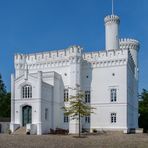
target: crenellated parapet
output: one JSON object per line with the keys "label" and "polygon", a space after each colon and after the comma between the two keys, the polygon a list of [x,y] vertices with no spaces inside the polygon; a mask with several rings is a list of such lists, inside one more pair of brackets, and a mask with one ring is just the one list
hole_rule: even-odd
{"label": "crenellated parapet", "polygon": [[83,58],[85,62],[84,63],[83,61],[84,65],[91,64],[91,65],[93,68],[102,67],[108,67],[112,66],[125,65],[127,62],[127,58],[128,60],[129,53],[128,49],[123,50],[121,49],[117,50],[106,50],[97,52],[93,52],[85,53],[83,54]]}
{"label": "crenellated parapet", "polygon": [[139,41],[138,41],[134,39],[124,38],[125,39],[120,39],[119,41],[120,49],[134,49],[138,51],[140,47],[140,45]]}
{"label": "crenellated parapet", "polygon": [[74,63],[79,63],[81,62],[86,64],[87,63],[92,65],[92,67],[101,67],[112,66],[123,65],[127,63],[128,59],[128,58],[132,59],[129,49],[108,50],[98,51],[94,52],[82,53],[82,48],[76,46],[73,46],[63,50],[44,52],[42,53],[30,54],[29,55],[17,54],[15,57],[15,68],[17,69],[24,70],[27,63],[27,68],[30,70],[43,69],[55,67],[65,67],[69,66]]}
{"label": "crenellated parapet", "polygon": [[112,59],[123,58],[127,57],[127,54],[128,50],[125,50],[120,49],[116,50],[105,50],[101,51],[93,52],[84,53],[83,55],[83,59],[89,61],[94,61],[97,60],[95,61],[101,60]]}
{"label": "crenellated parapet", "polygon": [[116,15],[110,15],[106,16],[104,20],[105,24],[114,23],[115,23],[119,24],[120,22],[120,18]]}
{"label": "crenellated parapet", "polygon": [[27,64],[28,65],[28,69],[34,69],[50,67],[63,66],[67,66],[71,63],[79,63],[81,60],[83,50],[84,49],[79,46],[72,46],[66,49],[60,50],[55,50],[46,52],[31,54],[16,54],[15,57],[15,68],[18,69],[25,69],[25,65]]}
{"label": "crenellated parapet", "polygon": [[71,57],[81,57],[82,55],[83,48],[82,48],[79,46],[72,46],[66,49],[60,50],[56,50],[45,52],[40,53],[28,54],[16,54],[15,57],[15,63],[22,63],[22,64],[26,62],[27,63],[39,62],[48,61],[55,61],[59,60],[68,59]]}

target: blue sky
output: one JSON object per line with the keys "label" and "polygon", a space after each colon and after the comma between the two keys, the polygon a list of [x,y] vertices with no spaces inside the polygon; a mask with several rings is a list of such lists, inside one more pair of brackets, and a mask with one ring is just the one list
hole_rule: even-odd
{"label": "blue sky", "polygon": [[[10,74],[14,72],[14,67],[13,58],[15,53],[28,53],[44,51],[56,49],[61,49],[66,48],[72,45],[79,45],[85,48],[86,51],[103,50],[105,46],[104,37],[104,22],[103,20],[105,16],[111,14],[111,0],[0,0],[0,72],[6,85],[8,92],[10,89]],[[120,29],[120,38],[125,37],[134,38],[140,41],[141,47],[139,54],[140,73],[139,90],[143,88],[148,89],[148,45],[148,0],[115,0],[115,13],[119,16],[121,20]]]}

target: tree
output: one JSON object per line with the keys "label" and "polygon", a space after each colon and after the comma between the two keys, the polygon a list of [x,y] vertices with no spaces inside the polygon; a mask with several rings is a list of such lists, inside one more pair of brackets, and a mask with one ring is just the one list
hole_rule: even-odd
{"label": "tree", "polygon": [[6,88],[2,79],[1,73],[0,75],[0,97],[3,97],[1,96],[6,95]]}
{"label": "tree", "polygon": [[70,119],[77,119],[79,122],[79,138],[81,135],[81,118],[85,116],[89,116],[92,112],[93,114],[93,109],[95,109],[85,102],[85,95],[83,91],[79,90],[77,90],[77,92],[75,96],[70,96],[69,101],[70,105],[66,107],[63,107],[65,114],[66,115],[70,117],[72,118]]}
{"label": "tree", "polygon": [[11,108],[10,110],[11,106],[10,105],[11,103],[10,100],[11,102],[10,97],[11,99],[11,94],[9,93],[7,93],[5,85],[2,79],[2,77],[0,74],[0,117],[10,117],[10,112]]}
{"label": "tree", "polygon": [[4,95],[0,101],[0,109],[1,109],[0,113],[0,117],[10,117],[11,111],[11,94],[10,93],[6,93],[8,94]]}
{"label": "tree", "polygon": [[139,120],[139,127],[143,128],[144,130],[144,132],[148,132],[148,91],[144,89],[143,90],[141,94],[139,100],[140,98],[139,107],[139,111],[140,115]]}

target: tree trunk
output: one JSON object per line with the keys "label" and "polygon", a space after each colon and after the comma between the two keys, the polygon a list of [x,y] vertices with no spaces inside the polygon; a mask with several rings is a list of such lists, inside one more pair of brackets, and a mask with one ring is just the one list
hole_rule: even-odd
{"label": "tree trunk", "polygon": [[81,122],[80,119],[81,121],[80,112],[79,115],[79,138],[81,135],[81,131],[80,122]]}

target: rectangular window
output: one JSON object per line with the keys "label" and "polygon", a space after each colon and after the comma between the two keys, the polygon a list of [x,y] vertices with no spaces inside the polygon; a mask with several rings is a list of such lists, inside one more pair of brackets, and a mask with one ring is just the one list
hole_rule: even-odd
{"label": "rectangular window", "polygon": [[48,109],[46,107],[45,112],[45,120],[48,120]]}
{"label": "rectangular window", "polygon": [[64,92],[64,102],[68,102],[69,98],[69,93],[68,89],[65,89]]}
{"label": "rectangular window", "polygon": [[111,102],[116,102],[117,100],[117,89],[112,89],[111,88],[110,93]]}
{"label": "rectangular window", "polygon": [[85,123],[90,123],[90,116],[85,116]]}
{"label": "rectangular window", "polygon": [[68,116],[64,114],[64,123],[68,123],[69,121],[69,117]]}
{"label": "rectangular window", "polygon": [[85,91],[85,101],[86,103],[90,103],[90,91]]}
{"label": "rectangular window", "polygon": [[25,98],[32,98],[32,86],[28,85],[26,85],[22,87],[22,97]]}
{"label": "rectangular window", "polygon": [[23,98],[25,98],[25,88],[23,86]]}
{"label": "rectangular window", "polygon": [[111,113],[111,123],[116,123],[116,113]]}

